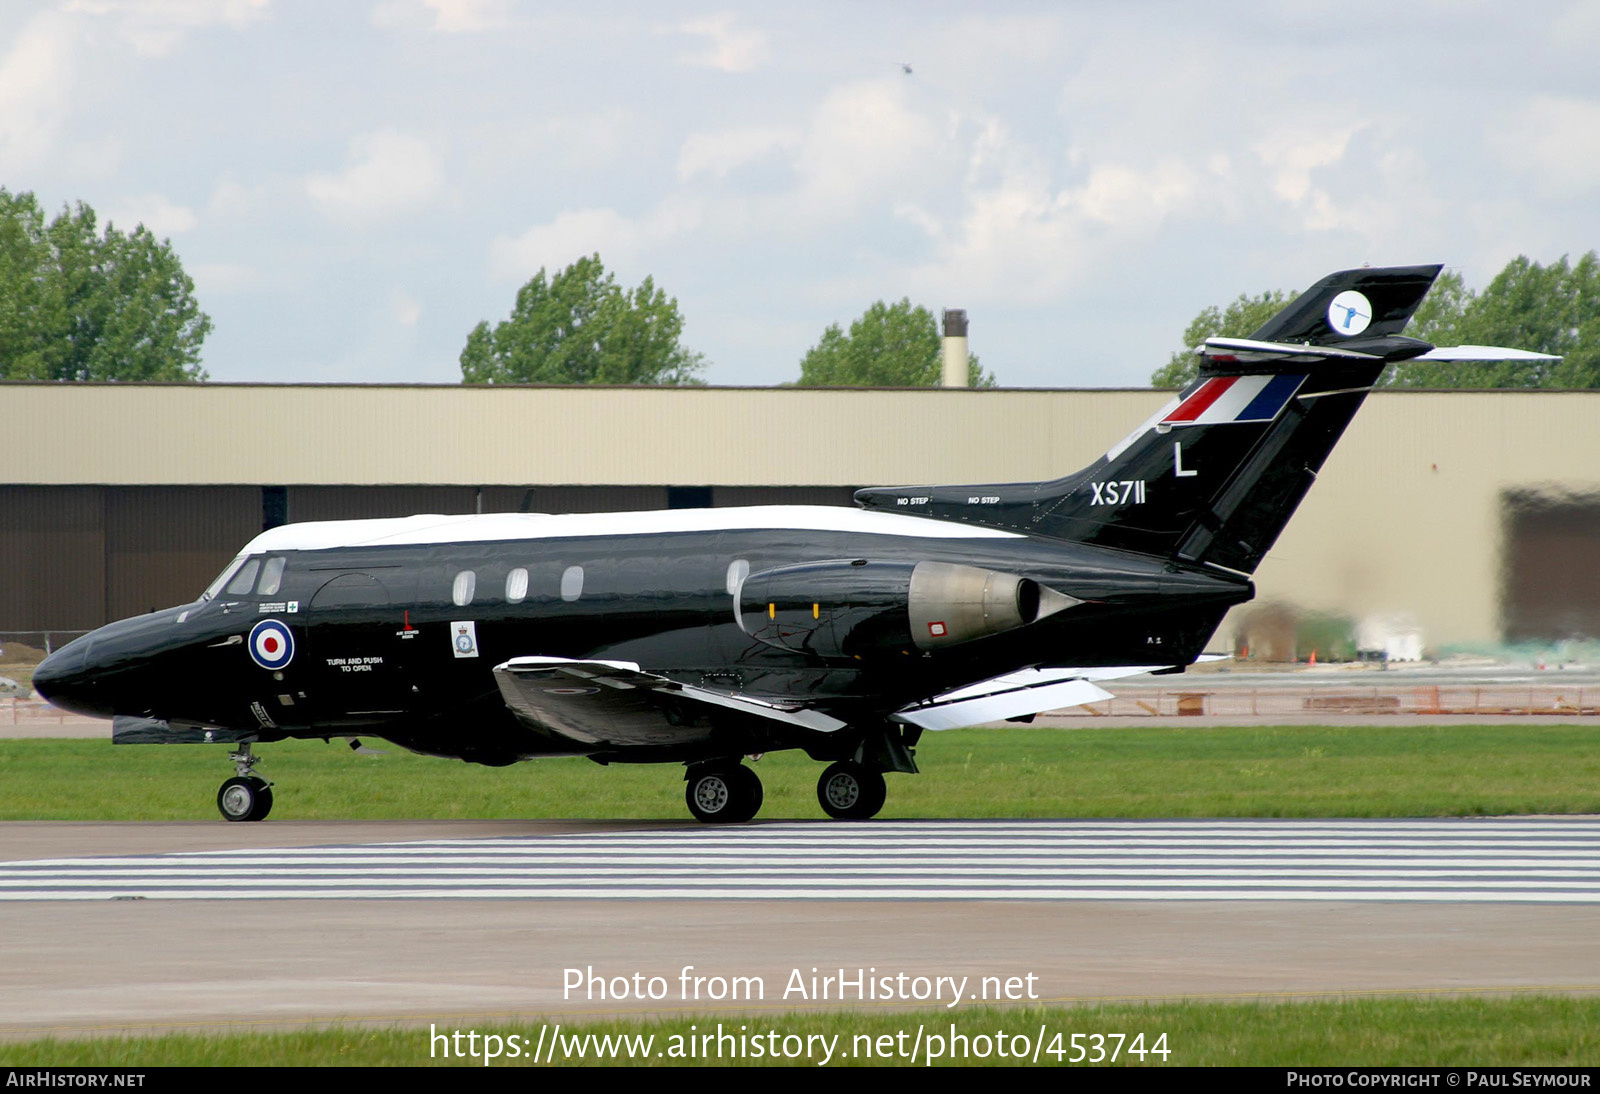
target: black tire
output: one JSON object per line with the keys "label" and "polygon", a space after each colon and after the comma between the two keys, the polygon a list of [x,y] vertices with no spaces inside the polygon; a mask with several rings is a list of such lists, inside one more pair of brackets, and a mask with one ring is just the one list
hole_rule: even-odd
{"label": "black tire", "polygon": [[217,803],[220,812],[227,821],[257,821],[265,819],[271,811],[273,800],[271,788],[264,779],[254,776],[229,778],[218,790]]}
{"label": "black tire", "polygon": [[882,773],[850,761],[839,761],[825,769],[818,781],[817,794],[820,805],[831,818],[845,820],[866,820],[876,815],[882,808],[886,799],[886,786]]}
{"label": "black tire", "polygon": [[759,778],[753,770],[741,765],[731,769],[729,773],[738,785],[739,810],[729,818],[730,822],[737,823],[748,822],[754,818],[764,801],[764,788]]}
{"label": "black tire", "polygon": [[729,766],[713,766],[690,770],[685,795],[686,804],[694,818],[706,823],[738,823],[750,820],[760,808],[764,794],[759,778],[747,768],[737,764]]}

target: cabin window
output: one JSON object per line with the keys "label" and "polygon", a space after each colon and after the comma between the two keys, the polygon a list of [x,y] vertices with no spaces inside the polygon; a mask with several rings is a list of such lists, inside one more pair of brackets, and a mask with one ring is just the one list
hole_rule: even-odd
{"label": "cabin window", "polygon": [[252,591],[260,564],[260,559],[252,558],[243,565],[227,586],[227,594],[232,595],[247,595]]}
{"label": "cabin window", "polygon": [[571,566],[565,570],[562,576],[560,589],[562,600],[570,602],[577,601],[582,593],[584,577],[584,569],[580,566]]}
{"label": "cabin window", "polygon": [[257,590],[258,594],[262,596],[272,596],[279,591],[286,561],[284,557],[280,556],[267,559],[262,571],[261,580]]}
{"label": "cabin window", "polygon": [[465,570],[460,572],[455,576],[452,587],[452,601],[457,606],[467,606],[472,602],[475,590],[476,576],[475,571]]}
{"label": "cabin window", "polygon": [[507,575],[505,589],[505,597],[508,603],[519,603],[524,600],[527,594],[529,581],[528,570],[519,567],[511,570]]}
{"label": "cabin window", "polygon": [[726,590],[730,595],[737,596],[743,583],[748,576],[750,571],[749,561],[744,559],[738,559],[729,564],[726,575]]}

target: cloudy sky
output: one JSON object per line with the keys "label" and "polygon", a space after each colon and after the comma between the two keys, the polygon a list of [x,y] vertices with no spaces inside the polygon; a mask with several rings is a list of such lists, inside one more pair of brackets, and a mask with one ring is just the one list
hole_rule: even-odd
{"label": "cloudy sky", "polygon": [[689,346],[705,354],[712,384],[769,384],[787,381],[828,322],[847,322],[878,298],[969,309],[974,350],[1005,386],[1143,385],[1201,306],[1272,288],[1297,288],[1346,265],[1445,261],[1478,287],[1519,252],[1545,262],[1600,246],[1600,7],[1588,2],[1082,3],[542,4],[526,0],[66,0],[0,5],[0,186],[35,192],[50,209],[80,199],[125,228],[139,221],[173,242],[214,322],[203,363],[221,381],[456,381],[464,336],[478,320],[504,318],[520,283],[593,251],[628,285],[649,275],[681,304]]}

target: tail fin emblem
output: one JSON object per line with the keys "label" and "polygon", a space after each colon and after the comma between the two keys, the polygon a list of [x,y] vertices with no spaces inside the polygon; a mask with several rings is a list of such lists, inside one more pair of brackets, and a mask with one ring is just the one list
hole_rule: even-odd
{"label": "tail fin emblem", "polygon": [[1347,336],[1360,334],[1368,327],[1372,318],[1372,307],[1368,299],[1359,291],[1347,290],[1337,294],[1329,304],[1327,312],[1327,323],[1336,333]]}

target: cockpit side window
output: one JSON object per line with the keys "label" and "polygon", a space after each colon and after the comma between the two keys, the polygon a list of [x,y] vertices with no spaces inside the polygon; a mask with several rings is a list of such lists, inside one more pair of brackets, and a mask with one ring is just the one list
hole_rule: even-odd
{"label": "cockpit side window", "polygon": [[257,573],[260,567],[260,558],[251,558],[242,566],[226,587],[227,594],[237,596],[248,595],[253,589]]}
{"label": "cockpit side window", "polygon": [[280,588],[286,560],[283,556],[268,558],[263,568],[257,593],[262,596],[271,596],[277,593]]}

